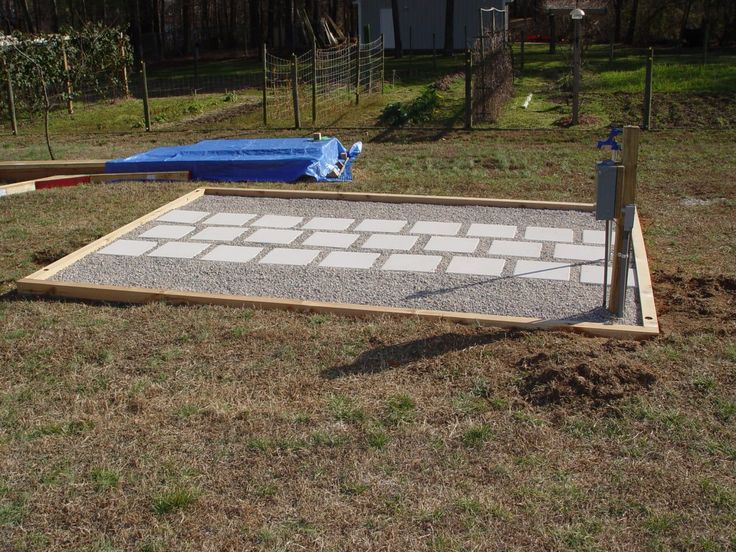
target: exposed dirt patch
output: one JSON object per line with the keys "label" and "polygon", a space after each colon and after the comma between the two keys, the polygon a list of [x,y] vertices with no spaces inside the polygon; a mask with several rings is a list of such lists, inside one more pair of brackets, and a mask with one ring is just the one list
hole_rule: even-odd
{"label": "exposed dirt patch", "polygon": [[668,325],[675,325],[685,334],[701,331],[706,325],[710,328],[716,327],[721,334],[734,335],[736,330],[733,314],[736,309],[736,278],[726,276],[687,278],[681,275],[656,272],[653,277],[659,316],[664,318]]}
{"label": "exposed dirt patch", "polygon": [[[230,120],[253,112],[259,109],[260,105],[258,101],[249,99],[247,102],[239,103],[219,109],[201,114],[184,120],[171,123],[168,127],[172,129],[186,127],[190,127],[193,125],[213,125],[226,122]],[[160,127],[166,128],[168,125],[160,125]]]}
{"label": "exposed dirt patch", "polygon": [[[633,363],[631,359],[631,352],[639,346],[636,342],[626,344],[606,344],[600,352],[590,351],[583,355],[576,351],[558,352],[552,355],[544,352],[521,359],[516,366],[525,373],[518,390],[524,398],[535,405],[555,404],[577,400],[589,401],[594,406],[602,406],[617,400],[644,392],[656,382],[656,376],[646,369]],[[611,356],[622,356],[612,363]]]}
{"label": "exposed dirt patch", "polygon": [[[556,120],[553,124],[556,126],[564,128],[568,128],[573,126],[572,119],[572,115],[566,115]],[[579,115],[579,125],[591,125],[600,123],[600,119],[597,117],[589,115]]]}

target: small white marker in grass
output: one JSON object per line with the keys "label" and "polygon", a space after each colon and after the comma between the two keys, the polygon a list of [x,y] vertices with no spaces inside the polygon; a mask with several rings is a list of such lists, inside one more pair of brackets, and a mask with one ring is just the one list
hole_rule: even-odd
{"label": "small white marker in grass", "polygon": [[531,92],[526,98],[522,105],[523,109],[528,109],[529,106],[532,100],[533,95]]}

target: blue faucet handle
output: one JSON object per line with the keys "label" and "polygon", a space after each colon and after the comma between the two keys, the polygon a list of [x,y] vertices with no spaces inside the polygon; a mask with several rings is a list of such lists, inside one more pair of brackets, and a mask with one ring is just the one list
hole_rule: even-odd
{"label": "blue faucet handle", "polygon": [[620,151],[621,147],[619,143],[614,138],[622,133],[622,129],[618,128],[612,128],[606,140],[602,140],[597,142],[597,149],[601,149],[606,146],[610,146],[612,151]]}

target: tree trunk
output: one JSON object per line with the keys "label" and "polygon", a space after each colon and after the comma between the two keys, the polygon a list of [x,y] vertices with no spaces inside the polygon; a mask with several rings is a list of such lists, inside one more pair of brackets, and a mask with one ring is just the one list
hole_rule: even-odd
{"label": "tree trunk", "polygon": [[27,0],[17,0],[22,15],[27,28],[27,31],[31,33],[35,32],[35,31],[28,4]]}
{"label": "tree trunk", "polygon": [[60,25],[59,15],[58,4],[57,0],[51,0],[52,24],[52,31],[55,33],[59,33]]}
{"label": "tree trunk", "polygon": [[159,60],[163,59],[164,52],[163,51],[163,37],[161,21],[162,17],[162,9],[161,0],[153,0],[153,29],[155,40],[157,59]]}
{"label": "tree trunk", "polygon": [[455,0],[446,0],[445,23],[444,48],[445,55],[451,55],[454,50],[454,10]]}
{"label": "tree trunk", "polygon": [[636,26],[637,21],[639,0],[632,0],[632,5],[628,28],[626,38],[626,44],[633,44],[635,36]]}
{"label": "tree trunk", "polygon": [[392,0],[392,13],[394,32],[394,41],[395,45],[394,50],[394,55],[397,59],[403,57],[403,50],[401,40],[400,10],[399,0]]}

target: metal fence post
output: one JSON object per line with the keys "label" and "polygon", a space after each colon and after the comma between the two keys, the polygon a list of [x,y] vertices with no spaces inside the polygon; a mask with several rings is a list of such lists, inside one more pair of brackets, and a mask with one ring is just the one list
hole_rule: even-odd
{"label": "metal fence post", "polygon": [[644,115],[643,128],[647,130],[651,129],[652,100],[653,92],[653,61],[654,49],[650,47],[647,59],[646,70],[646,76],[644,96],[644,106],[643,113]]}
{"label": "metal fence post", "polygon": [[384,40],[384,36],[382,32],[380,36],[381,40],[380,46],[381,50],[381,94],[385,93],[384,92],[385,72],[385,55]]}
{"label": "metal fence post", "polygon": [[267,48],[266,43],[264,43],[262,53],[263,76],[262,89],[262,97],[263,125],[267,126],[268,122],[267,111]]}
{"label": "metal fence post", "polygon": [[312,123],[316,125],[317,117],[317,48],[316,41],[313,41],[312,46]]}
{"label": "metal fence post", "polygon": [[472,117],[472,54],[470,49],[466,49],[465,58],[465,128],[469,130],[472,129],[473,124]]}
{"label": "metal fence post", "polygon": [[301,127],[298,84],[298,74],[297,57],[294,52],[292,55],[292,66],[291,70],[292,84],[292,90],[294,114],[295,129],[300,129]]}
{"label": "metal fence post", "polygon": [[359,34],[357,38],[356,59],[356,80],[355,97],[355,101],[356,105],[359,105],[360,99],[360,83],[361,61],[361,42]]}
{"label": "metal fence post", "polygon": [[142,75],[143,83],[143,99],[144,117],[144,121],[145,131],[150,131],[151,129],[150,107],[149,102],[148,88],[146,66],[145,62],[141,62]]}

